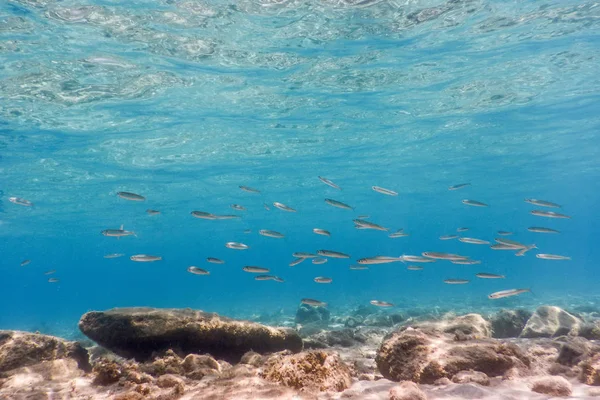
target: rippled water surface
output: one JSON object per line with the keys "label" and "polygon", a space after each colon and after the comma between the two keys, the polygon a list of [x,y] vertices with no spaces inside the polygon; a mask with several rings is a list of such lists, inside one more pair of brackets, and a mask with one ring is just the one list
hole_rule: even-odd
{"label": "rippled water surface", "polygon": [[[71,328],[85,310],[134,305],[191,307],[249,318],[262,313],[293,313],[301,298],[317,298],[340,310],[379,299],[404,307],[473,308],[582,301],[598,293],[600,174],[600,6],[586,1],[257,1],[96,1],[9,0],[0,2],[0,213],[1,288],[0,319],[1,327],[54,330]],[[408,271],[403,263],[375,265],[363,272],[347,268],[359,258],[380,255],[420,254],[427,251],[458,253],[483,261],[480,265],[424,264],[424,271]],[[464,226],[472,229],[460,235],[493,241],[498,230],[514,231],[511,239],[538,246],[523,257],[484,246],[437,239]],[[293,251],[346,251],[352,259],[288,267]],[[547,219],[528,214],[535,207],[522,201],[530,197],[557,202],[572,219]],[[258,281],[241,269],[245,265],[264,265],[286,282]],[[534,293],[496,302],[486,299],[490,292],[513,288],[531,288]],[[391,232],[354,229],[352,219],[363,213]],[[217,221],[192,218],[192,210],[241,215],[242,219]],[[138,236],[118,239],[101,235],[100,230],[121,226]],[[137,253],[163,256],[159,263],[134,263],[129,257]],[[120,190],[143,194],[146,202],[131,202],[115,196]],[[504,273],[506,280],[483,280],[474,277],[475,272]],[[535,258],[537,253],[567,255],[570,261],[551,261]],[[561,234],[543,234],[526,231],[531,225],[559,229]],[[355,210],[337,209],[323,202],[326,197],[345,202]],[[192,264],[211,271],[209,276],[192,275],[185,270]],[[460,203],[464,198],[486,202],[489,208],[470,207]],[[284,233],[283,240],[261,236],[260,228]],[[229,240],[250,245],[244,252],[224,247]],[[371,190],[374,184],[400,193],[389,197]],[[35,203],[26,208],[7,200],[14,195]],[[341,192],[320,182],[316,176],[328,177],[342,188]],[[471,279],[468,285],[444,285],[447,278]],[[275,200],[298,210],[292,214],[272,207]],[[410,236],[392,239],[387,235],[402,227]],[[312,282],[315,276],[333,277],[331,285]],[[50,283],[44,272],[53,269],[60,282]],[[331,237],[314,235],[312,228],[331,230]],[[258,188],[260,195],[241,191],[240,184]],[[207,264],[208,256],[225,259],[224,265]],[[448,186],[465,182],[472,185],[452,192]],[[108,253],[124,253],[124,258],[104,259]],[[248,211],[231,210],[230,204],[242,204]],[[160,215],[148,216],[147,208],[160,210]]]}

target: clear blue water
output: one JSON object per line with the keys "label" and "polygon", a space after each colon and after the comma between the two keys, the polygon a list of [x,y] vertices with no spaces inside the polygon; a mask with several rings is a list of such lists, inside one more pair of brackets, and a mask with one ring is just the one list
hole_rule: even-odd
{"label": "clear blue water", "polygon": [[[249,319],[266,313],[293,315],[302,297],[327,301],[334,314],[375,299],[393,302],[398,308],[443,307],[460,311],[551,302],[585,302],[599,294],[600,114],[600,7],[587,1],[310,1],[190,1],[24,0],[0,2],[0,294],[0,328],[72,332],[80,315],[88,310],[124,306],[191,307]],[[372,266],[367,272],[348,270],[357,258],[381,255],[419,254],[425,251],[454,252],[482,260],[482,265],[426,264],[424,271],[407,271],[402,263]],[[497,229],[514,231],[513,239],[539,246],[524,257],[475,245],[437,239],[461,226],[469,227],[468,236],[494,241]],[[289,267],[292,252],[328,249],[350,253],[352,259]],[[530,215],[526,196],[560,203],[570,220],[546,219]],[[411,236],[391,240],[385,232],[354,229],[352,220],[362,213],[393,231],[403,227]],[[241,267],[261,264],[286,282],[258,282]],[[534,293],[492,303],[486,296],[496,290],[529,287]],[[191,210],[243,215],[242,220],[210,221],[192,218]],[[138,237],[103,237],[99,231],[123,225]],[[141,253],[161,255],[163,262],[135,264],[128,256]],[[115,196],[119,190],[146,195],[146,202],[129,202]],[[535,258],[536,252],[569,255],[571,261],[549,261]],[[530,225],[560,229],[560,235],[535,234],[526,230]],[[296,214],[262,207],[276,200],[299,210]],[[355,211],[336,209],[324,203],[328,197],[354,205]],[[505,280],[477,280],[475,272],[505,273]],[[284,232],[285,240],[258,236],[259,228]],[[489,208],[467,207],[460,202],[466,198],[489,202]],[[246,252],[224,248],[228,241],[240,241],[251,246]],[[185,271],[191,264],[210,270],[210,276],[196,276]],[[373,184],[398,191],[396,198],[371,191]],[[322,184],[316,176],[325,176],[343,187],[341,192]],[[469,285],[444,285],[446,278],[470,278]],[[29,199],[35,206],[25,207],[7,201],[13,196]],[[334,278],[327,286],[312,281],[319,274]],[[241,192],[239,184],[261,189],[260,195]],[[59,283],[49,283],[44,271],[55,269]],[[227,260],[223,266],[204,262],[209,255]],[[312,234],[315,227],[331,230],[331,238]],[[464,181],[473,185],[454,192],[446,188]],[[248,207],[245,213],[229,209],[232,202]],[[125,253],[125,258],[104,259],[108,253]],[[162,211],[159,216],[146,215],[148,207]]]}

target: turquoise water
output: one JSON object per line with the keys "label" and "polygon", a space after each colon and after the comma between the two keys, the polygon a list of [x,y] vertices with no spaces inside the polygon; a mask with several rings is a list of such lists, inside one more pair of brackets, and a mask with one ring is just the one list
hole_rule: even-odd
{"label": "turquoise water", "polygon": [[[585,303],[598,293],[600,174],[600,34],[600,10],[593,2],[407,1],[204,1],[80,1],[25,0],[0,2],[0,271],[0,328],[72,332],[80,315],[88,310],[124,306],[191,307],[249,319],[268,314],[292,316],[302,297],[327,301],[332,312],[340,313],[374,299],[392,302],[400,309],[415,307],[476,310],[488,307],[523,306],[547,302]],[[420,254],[427,251],[460,253],[482,261],[481,265],[424,264],[424,271],[408,271],[403,263],[374,265],[364,272],[347,268],[359,258],[380,255]],[[523,257],[477,245],[437,239],[463,226],[471,229],[462,235],[493,241],[498,230],[515,231],[511,239],[538,246]],[[351,259],[288,267],[293,252],[323,249],[350,253]],[[546,219],[528,214],[534,207],[523,200],[532,197],[559,203],[571,219]],[[286,282],[259,282],[241,269],[245,265],[264,265]],[[530,287],[534,293],[495,302],[486,298],[492,291]],[[362,213],[391,232],[354,229],[352,220]],[[194,210],[243,216],[238,220],[210,221],[191,217]],[[99,232],[122,225],[138,237],[107,238]],[[162,262],[136,263],[128,257],[142,253],[163,256]],[[145,202],[132,202],[116,197],[119,190],[145,195]],[[570,256],[570,261],[551,261],[535,258],[536,252]],[[507,279],[485,280],[474,278],[477,271],[504,274]],[[324,202],[325,197],[349,203],[355,210],[334,208]],[[527,232],[531,225],[561,230],[557,235]],[[196,276],[185,271],[191,264],[211,271],[209,276]],[[399,196],[387,196],[370,190],[374,184],[399,192]],[[225,248],[226,241],[241,241],[251,247],[243,251]],[[259,236],[260,228],[280,231],[285,239]],[[9,202],[13,195],[35,203],[31,208]],[[298,210],[292,214],[272,207],[277,200]],[[391,240],[388,234],[402,227],[410,236]],[[484,201],[488,208],[465,206],[461,199]],[[447,278],[471,279],[467,285],[445,285]],[[320,182],[319,175],[335,181],[341,192]],[[312,282],[315,276],[333,277],[331,285]],[[239,185],[255,186],[261,194],[243,193]],[[328,229],[332,237],[314,235],[312,228]],[[207,264],[205,257],[223,258],[224,265]],[[448,186],[465,182],[472,185],[452,192]],[[104,259],[109,253],[124,253],[124,258]],[[231,210],[233,203],[245,206],[248,211]],[[161,210],[160,215],[148,216],[147,208]]]}

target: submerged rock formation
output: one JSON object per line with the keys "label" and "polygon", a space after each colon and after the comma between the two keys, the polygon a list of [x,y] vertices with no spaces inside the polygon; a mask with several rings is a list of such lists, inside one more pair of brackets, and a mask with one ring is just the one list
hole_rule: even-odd
{"label": "submerged rock formation", "polygon": [[555,306],[540,306],[528,320],[520,336],[524,338],[553,337],[564,335],[578,335],[580,326],[582,322],[580,319],[560,308]]}
{"label": "submerged rock formation", "polygon": [[269,327],[256,323],[231,319],[212,313],[185,309],[122,308],[99,312],[89,312],[83,315],[79,323],[80,330],[91,339],[119,355],[128,358],[134,358],[142,361],[150,359],[154,353],[159,353],[171,349],[182,356],[192,353],[208,353],[217,358],[233,362],[239,361],[243,354],[251,350],[260,353],[267,353],[287,350],[298,352],[302,350],[302,340],[295,331],[286,329]]}
{"label": "submerged rock formation", "polygon": [[521,333],[532,313],[529,311],[520,309],[512,310],[503,309],[494,315],[491,320],[492,328],[492,336],[495,338],[505,338],[518,337]]}

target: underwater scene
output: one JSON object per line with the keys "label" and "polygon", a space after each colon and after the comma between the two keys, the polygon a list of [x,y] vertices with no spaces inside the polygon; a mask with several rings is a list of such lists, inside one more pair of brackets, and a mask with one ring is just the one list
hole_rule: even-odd
{"label": "underwater scene", "polygon": [[134,0],[0,0],[0,288],[0,399],[501,399],[600,398],[600,217],[600,6],[587,1],[391,0]]}

